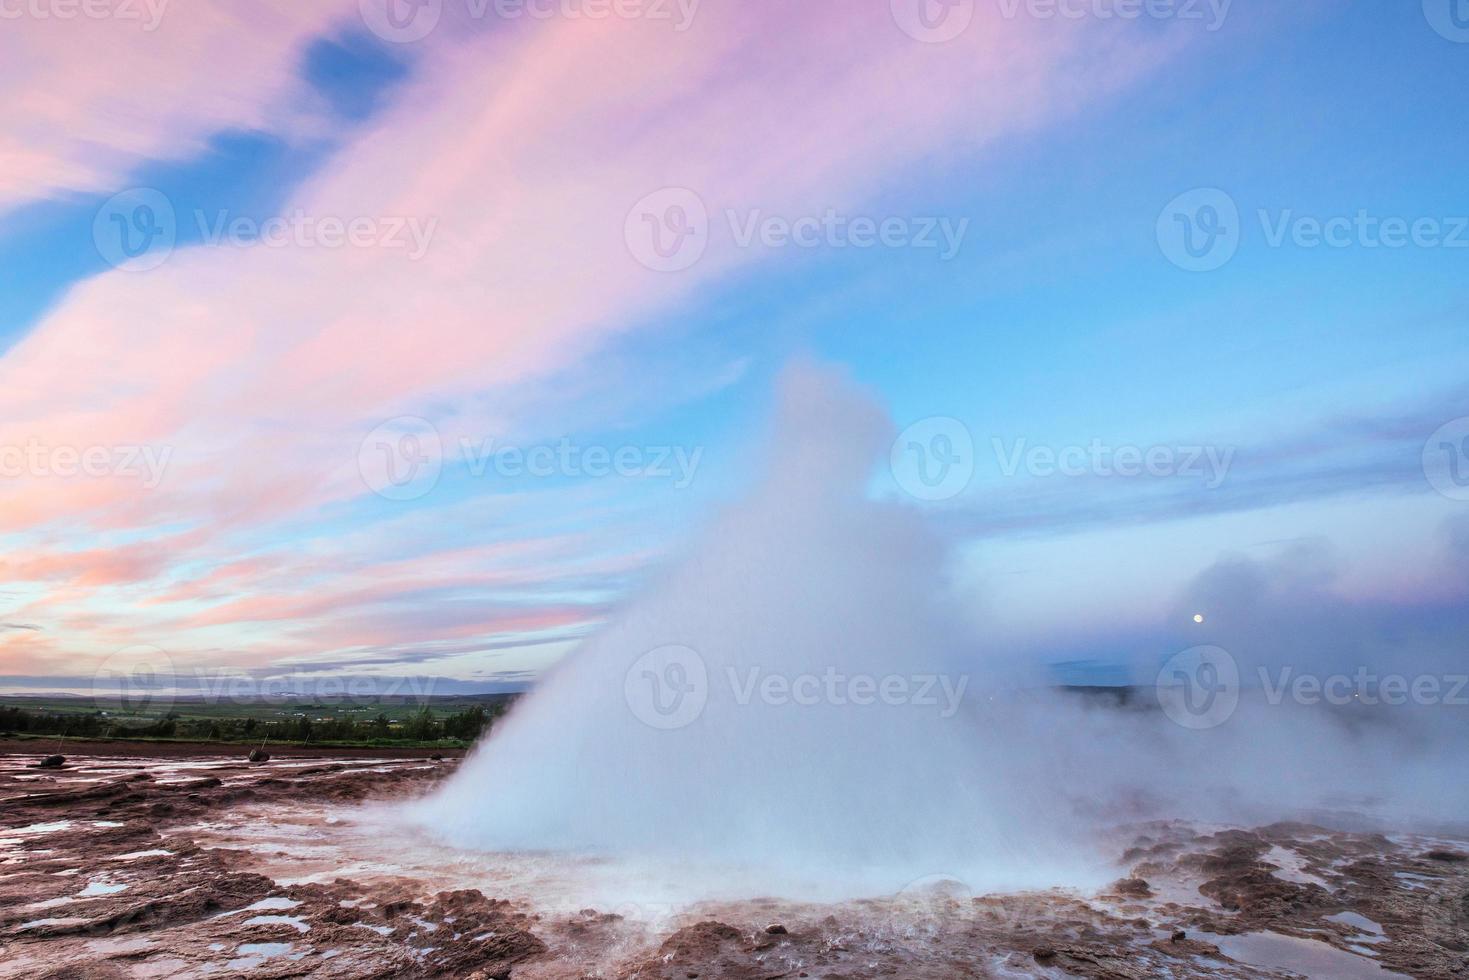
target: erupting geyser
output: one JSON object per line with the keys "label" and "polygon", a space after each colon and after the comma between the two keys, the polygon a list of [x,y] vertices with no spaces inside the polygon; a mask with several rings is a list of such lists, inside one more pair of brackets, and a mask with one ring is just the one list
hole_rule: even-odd
{"label": "erupting geyser", "polygon": [[875,461],[884,458],[894,433],[881,411],[848,383],[809,366],[787,373],[765,473],[750,499],[720,517],[691,553],[524,699],[438,794],[414,807],[413,816],[458,844],[493,850],[575,850],[774,869],[786,883],[806,878],[826,888],[895,890],[919,877],[944,874],[998,888],[1055,882],[1064,858],[1043,815],[1056,808],[1044,786],[1014,776],[1014,750],[967,707],[987,685],[946,605],[945,549],[910,512],[868,499],[865,491]]}
{"label": "erupting geyser", "polygon": [[[956,879],[975,892],[1037,887],[1099,885],[1116,876],[1116,848],[1098,842],[1107,825],[1156,817],[1261,822],[1289,819],[1441,819],[1462,815],[1466,792],[1452,772],[1462,743],[1461,713],[1445,705],[1340,709],[1287,694],[1264,664],[1282,642],[1275,629],[1237,635],[1209,666],[1192,678],[1198,689],[1165,691],[1171,713],[1145,692],[1124,703],[1061,693],[1015,672],[1016,656],[965,630],[951,606],[947,548],[913,508],[871,500],[867,491],[873,465],[887,454],[894,429],[870,400],[841,378],[809,366],[787,373],[766,466],[749,499],[721,515],[688,553],[526,696],[438,793],[407,807],[406,818],[459,847],[486,851],[553,852],[656,861],[694,897],[841,897],[895,892],[915,882]],[[1135,655],[1147,683],[1178,684],[1203,648],[1166,638]],[[1258,590],[1222,589],[1209,576],[1211,623],[1264,617]],[[1302,655],[1312,636],[1285,652]],[[1392,636],[1378,657],[1393,657]]]}

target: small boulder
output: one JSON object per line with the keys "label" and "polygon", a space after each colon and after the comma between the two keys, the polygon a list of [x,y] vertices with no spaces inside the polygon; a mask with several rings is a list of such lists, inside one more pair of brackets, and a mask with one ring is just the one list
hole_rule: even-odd
{"label": "small boulder", "polygon": [[1038,946],[1033,951],[1033,956],[1036,961],[1044,963],[1054,959],[1057,954],[1055,949],[1047,946]]}
{"label": "small boulder", "polygon": [[1429,860],[1447,863],[1461,863],[1469,860],[1469,856],[1457,851],[1442,849],[1436,849],[1425,852],[1424,857]]}
{"label": "small boulder", "polygon": [[264,763],[270,761],[271,756],[262,749],[255,749],[250,752],[248,756],[248,761],[252,763]]}
{"label": "small boulder", "polygon": [[1120,895],[1130,897],[1146,898],[1152,895],[1152,889],[1146,880],[1136,877],[1130,877],[1117,881],[1113,886],[1113,890]]}
{"label": "small boulder", "polygon": [[1171,938],[1172,942],[1184,942],[1187,938],[1187,934],[1185,930],[1179,929],[1173,932]]}
{"label": "small boulder", "polygon": [[788,935],[788,929],[784,926],[780,924],[772,924],[766,928],[765,932],[770,935]]}
{"label": "small boulder", "polygon": [[37,768],[46,769],[59,769],[63,767],[66,761],[66,757],[59,755],[50,755],[45,757],[37,764]]}

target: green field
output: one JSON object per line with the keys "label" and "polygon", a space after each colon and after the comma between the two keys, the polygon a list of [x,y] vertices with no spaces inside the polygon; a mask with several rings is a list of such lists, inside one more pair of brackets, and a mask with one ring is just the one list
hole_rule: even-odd
{"label": "green field", "polygon": [[213,700],[196,696],[159,699],[155,696],[130,703],[123,699],[97,699],[59,695],[0,695],[0,736],[78,739],[135,739],[237,743],[266,741],[276,744],[351,746],[465,747],[485,732],[518,696],[511,693],[487,695],[338,697],[301,698],[285,696],[254,699]]}

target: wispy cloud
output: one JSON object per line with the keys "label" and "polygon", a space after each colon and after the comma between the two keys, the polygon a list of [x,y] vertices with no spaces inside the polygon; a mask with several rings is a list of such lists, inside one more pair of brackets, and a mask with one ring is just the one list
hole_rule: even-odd
{"label": "wispy cloud", "polygon": [[[387,248],[205,247],[183,249],[151,272],[113,272],[81,284],[0,362],[0,446],[166,448],[169,462],[156,487],[121,478],[34,476],[0,484],[0,533],[29,539],[6,559],[19,579],[52,584],[31,609],[71,609],[65,643],[100,650],[144,637],[175,626],[198,657],[240,656],[248,666],[281,657],[440,643],[498,644],[508,634],[567,631],[597,612],[597,603],[512,600],[462,617],[455,608],[516,579],[437,554],[413,574],[324,573],[308,559],[240,558],[249,542],[290,541],[299,520],[331,514],[338,535],[353,533],[352,509],[371,499],[357,459],[365,435],[384,419],[411,413],[492,436],[505,430],[517,387],[567,371],[635,325],[761,263],[765,255],[722,238],[695,267],[673,276],[640,266],[623,235],[634,203],[665,186],[692,188],[708,206],[810,215],[871,200],[936,152],[977,158],[1125,88],[1177,51],[1173,39],[1084,25],[1008,21],[988,12],[949,44],[921,44],[896,27],[886,4],[709,4],[689,32],[671,35],[663,23],[562,18],[493,31],[441,32],[419,49],[419,74],[285,206],[313,217],[414,219],[435,230],[422,255]],[[165,45],[109,47],[99,38],[94,66],[74,79],[56,78],[64,110],[28,106],[7,139],[43,148],[0,192],[16,197],[106,185],[135,158],[181,153],[211,128],[258,125],[289,85],[302,42],[336,22],[341,6],[284,4],[245,13],[186,13],[166,25]],[[61,660],[68,648],[0,645],[0,662]],[[539,576],[530,557],[518,573],[543,589],[577,564]],[[28,132],[42,125],[66,140],[30,142]],[[117,111],[113,97],[148,108],[135,118]],[[432,601],[432,616],[402,610],[410,601]],[[626,574],[628,548],[620,562],[593,575]],[[47,91],[47,78],[30,75],[26,91]]]}

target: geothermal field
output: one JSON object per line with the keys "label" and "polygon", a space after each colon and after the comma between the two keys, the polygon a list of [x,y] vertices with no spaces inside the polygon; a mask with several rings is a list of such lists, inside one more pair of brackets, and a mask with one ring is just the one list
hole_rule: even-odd
{"label": "geothermal field", "polygon": [[413,804],[465,772],[457,759],[280,756],[263,765],[205,755],[110,754],[72,757],[61,771],[37,772],[31,754],[8,747],[1,759],[0,976],[20,978],[223,977],[727,978],[1236,977],[1460,977],[1469,947],[1469,840],[1450,831],[1378,833],[1360,814],[1337,813],[1334,820],[1231,826],[1182,819],[1108,820],[1056,860],[1089,864],[1109,881],[1095,885],[988,891],[938,867],[898,887],[819,899],[763,893],[756,867],[663,859],[477,850],[426,834],[403,819]]}
{"label": "geothermal field", "polygon": [[1469,0],[0,0],[0,980],[1061,980],[1469,980]]}
{"label": "geothermal field", "polygon": [[678,564],[525,695],[468,754],[286,749],[258,762],[221,749],[145,743],[72,747],[64,762],[40,768],[34,743],[9,743],[0,768],[0,975],[11,977],[414,977],[713,980],[1011,977],[1463,977],[1469,969],[1469,825],[1465,819],[1461,711],[1372,697],[1317,704],[1215,676],[1241,663],[1213,659],[1208,646],[1166,664],[1153,684],[1096,688],[1037,683],[996,645],[976,652],[943,599],[944,547],[904,512],[859,493],[873,450],[887,438],[883,416],[857,392],[821,373],[792,375],[783,394],[781,434],[759,487],[716,519]]}

